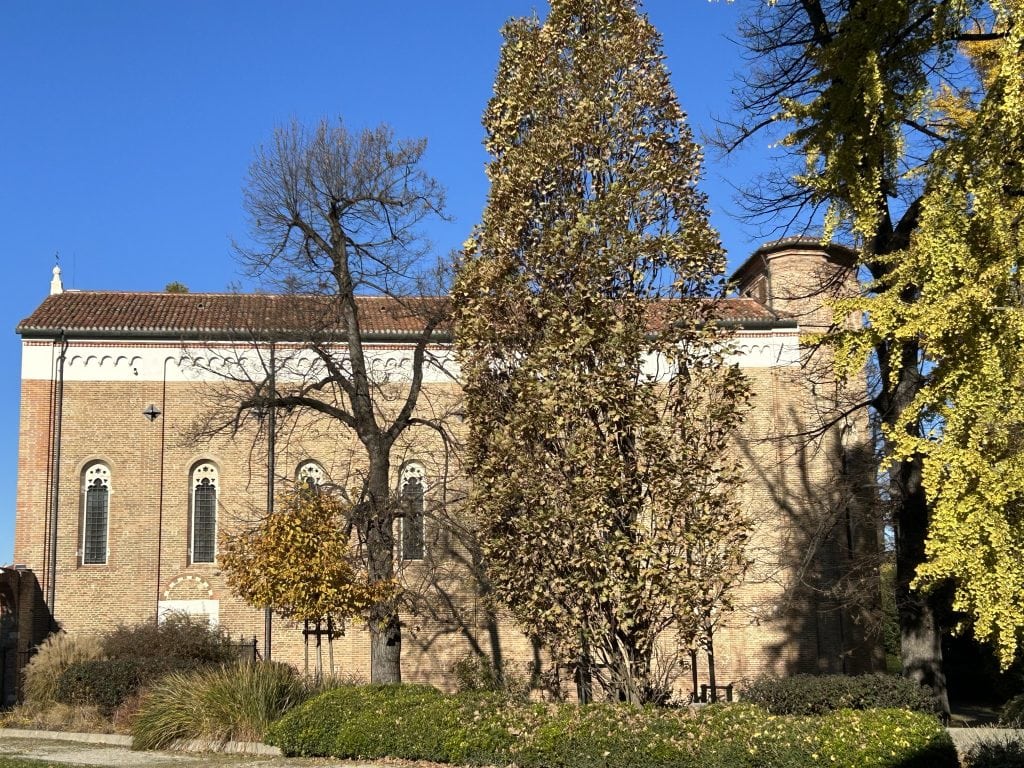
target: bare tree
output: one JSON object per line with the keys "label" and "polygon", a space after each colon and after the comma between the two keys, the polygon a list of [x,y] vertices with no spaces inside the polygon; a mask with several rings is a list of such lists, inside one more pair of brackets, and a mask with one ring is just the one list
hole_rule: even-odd
{"label": "bare tree", "polygon": [[[443,420],[423,416],[424,371],[431,363],[429,344],[436,339],[448,307],[426,264],[431,248],[420,227],[428,221],[444,217],[444,191],[421,167],[426,140],[398,140],[386,125],[356,133],[326,119],[310,130],[296,122],[276,130],[270,143],[257,149],[243,197],[251,228],[252,245],[235,245],[245,271],[282,295],[267,296],[261,316],[240,318],[239,327],[248,328],[255,354],[222,369],[236,399],[209,416],[202,431],[207,434],[237,434],[256,412],[311,415],[355,436],[360,450],[352,465],[356,482],[349,486],[350,527],[364,556],[369,582],[392,582],[396,577],[394,523],[402,514],[402,503],[392,488],[394,457],[415,426],[443,432]],[[367,612],[372,682],[400,682],[401,634],[397,596],[373,604]],[[412,339],[407,365],[397,371],[382,365],[364,345],[368,336],[381,335],[381,328],[401,331],[403,339]]]}

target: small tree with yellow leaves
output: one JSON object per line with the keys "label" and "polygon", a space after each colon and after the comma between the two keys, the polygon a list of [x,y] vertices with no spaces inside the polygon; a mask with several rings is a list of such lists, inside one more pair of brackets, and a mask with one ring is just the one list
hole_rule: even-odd
{"label": "small tree with yellow leaves", "polygon": [[352,515],[345,502],[332,494],[303,487],[281,495],[274,513],[255,526],[240,533],[221,536],[218,560],[234,593],[255,607],[268,607],[284,618],[305,622],[341,622],[349,618],[366,615],[373,606],[393,599],[397,590],[396,582],[370,579],[351,541],[346,522]]}

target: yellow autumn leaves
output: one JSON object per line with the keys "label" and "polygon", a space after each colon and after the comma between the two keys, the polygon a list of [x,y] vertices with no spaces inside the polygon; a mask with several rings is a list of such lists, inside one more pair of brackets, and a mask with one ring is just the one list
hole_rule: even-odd
{"label": "yellow autumn leaves", "polygon": [[241,534],[221,537],[218,559],[234,592],[255,607],[270,607],[281,616],[295,620],[342,619],[364,614],[372,605],[391,600],[398,588],[394,581],[370,581],[358,559],[347,531],[347,504],[330,493],[303,488],[281,495],[276,512]]}

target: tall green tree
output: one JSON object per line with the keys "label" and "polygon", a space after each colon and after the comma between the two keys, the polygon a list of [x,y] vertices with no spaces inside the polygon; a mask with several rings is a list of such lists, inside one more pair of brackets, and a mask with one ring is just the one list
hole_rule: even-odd
{"label": "tall green tree", "polygon": [[593,674],[609,693],[637,703],[658,695],[652,661],[659,636],[674,628],[689,643],[706,642],[714,625],[700,620],[727,608],[727,593],[746,569],[744,544],[748,523],[735,507],[736,464],[727,448],[747,395],[739,370],[724,365],[722,335],[712,327],[713,302],[697,299],[720,290],[724,258],[697,184],[701,158],[668,80],[658,34],[632,0],[553,0],[547,20],[519,19],[508,22],[493,96],[484,115],[491,187],[482,223],[468,243],[456,280],[457,335],[470,427],[468,463],[493,590],[530,634],[543,641],[558,661],[577,664],[584,682]]}
{"label": "tall green tree", "polygon": [[[948,114],[935,106],[939,90],[984,94],[984,85],[970,75],[957,46],[966,41],[1003,39],[1006,30],[992,27],[994,17],[1009,10],[1014,3],[952,0],[780,0],[752,3],[742,31],[751,59],[740,94],[741,121],[723,131],[722,144],[732,150],[760,133],[774,133],[793,165],[782,162],[749,198],[751,214],[806,228],[823,223],[826,235],[844,231],[861,253],[857,267],[866,279],[866,294],[889,293],[889,303],[843,303],[838,318],[854,307],[869,310],[865,328],[837,335],[841,356],[857,366],[870,354],[880,375],[867,405],[875,410],[884,432],[889,496],[896,535],[896,583],[904,673],[932,687],[947,710],[940,644],[943,618],[948,611],[948,592],[936,577],[928,590],[914,590],[914,581],[926,557],[926,542],[934,529],[924,476],[930,422],[919,398],[931,375],[935,348],[918,331],[898,332],[887,313],[896,305],[927,305],[933,298],[919,279],[897,279],[893,273],[922,237],[932,180],[957,133]],[[963,322],[970,319],[955,313],[946,322]],[[961,576],[947,569],[943,576]]]}

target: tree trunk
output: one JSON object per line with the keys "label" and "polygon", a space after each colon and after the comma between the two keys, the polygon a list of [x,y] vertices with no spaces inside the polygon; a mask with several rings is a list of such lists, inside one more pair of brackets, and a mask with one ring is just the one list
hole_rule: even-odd
{"label": "tree trunk", "polygon": [[[945,720],[950,714],[941,647],[941,613],[949,601],[943,590],[933,589],[926,595],[910,588],[917,568],[925,559],[925,542],[928,535],[929,510],[922,477],[922,456],[917,456],[893,464],[889,485],[896,539],[896,599],[901,638],[901,661],[904,676],[931,687],[936,704]],[[877,401],[878,410],[884,424],[897,429],[907,428],[900,422],[925,382],[920,367],[920,346],[911,340],[889,346],[884,343],[877,347],[882,385]],[[920,214],[920,198],[908,207],[895,230],[888,226],[888,214],[880,226],[873,247],[875,253],[887,255],[908,247],[910,234],[916,228]],[[884,278],[890,269],[884,262],[867,265],[874,279]],[[904,288],[904,299],[910,303],[919,299],[915,286]],[[897,374],[895,383],[890,377],[893,370]]]}
{"label": "tree trunk", "polygon": [[714,652],[713,637],[709,634],[706,642],[706,646],[708,669],[708,677],[710,689],[710,700],[712,703],[717,702],[717,691],[716,670]]}
{"label": "tree trunk", "polygon": [[323,679],[323,655],[322,648],[321,623],[318,619],[316,625],[316,643],[315,647],[316,651],[315,672],[315,680],[319,682]]}
{"label": "tree trunk", "polygon": [[309,624],[308,620],[304,620],[304,630],[303,634],[304,638],[304,674],[308,675],[309,671]]}
{"label": "tree trunk", "polygon": [[689,653],[691,666],[692,688],[692,702],[696,702],[700,700],[699,689],[698,666],[698,653],[696,648],[690,648]]}
{"label": "tree trunk", "polygon": [[580,658],[576,667],[576,674],[577,696],[580,704],[587,704],[591,702],[593,697],[593,686],[590,655],[587,643],[584,640]]}
{"label": "tree trunk", "polygon": [[370,625],[370,678],[372,683],[378,684],[401,683],[401,634],[399,618],[395,609],[381,605],[374,610]]}
{"label": "tree trunk", "polygon": [[933,695],[943,717],[948,718],[950,711],[941,648],[941,616],[946,600],[942,589],[934,589],[926,595],[911,589],[910,584],[925,556],[924,547],[928,524],[928,510],[924,491],[920,482],[921,467],[918,460],[900,463],[895,470],[898,488],[905,491],[903,498],[899,499],[896,514],[896,596],[901,638],[901,661],[904,676],[932,688]]}
{"label": "tree trunk", "polygon": [[[366,525],[366,538],[368,570],[371,581],[389,581],[394,578],[394,546],[393,525],[394,521],[389,482],[390,469],[387,450],[380,448],[371,452],[371,463],[367,480],[368,510]],[[372,606],[369,618],[370,650],[370,681],[376,684],[401,683],[401,631],[400,620],[393,600]]]}
{"label": "tree trunk", "polygon": [[335,676],[335,668],[333,648],[334,633],[333,622],[332,618],[328,615],[327,622],[328,650],[329,672],[332,678]]}

